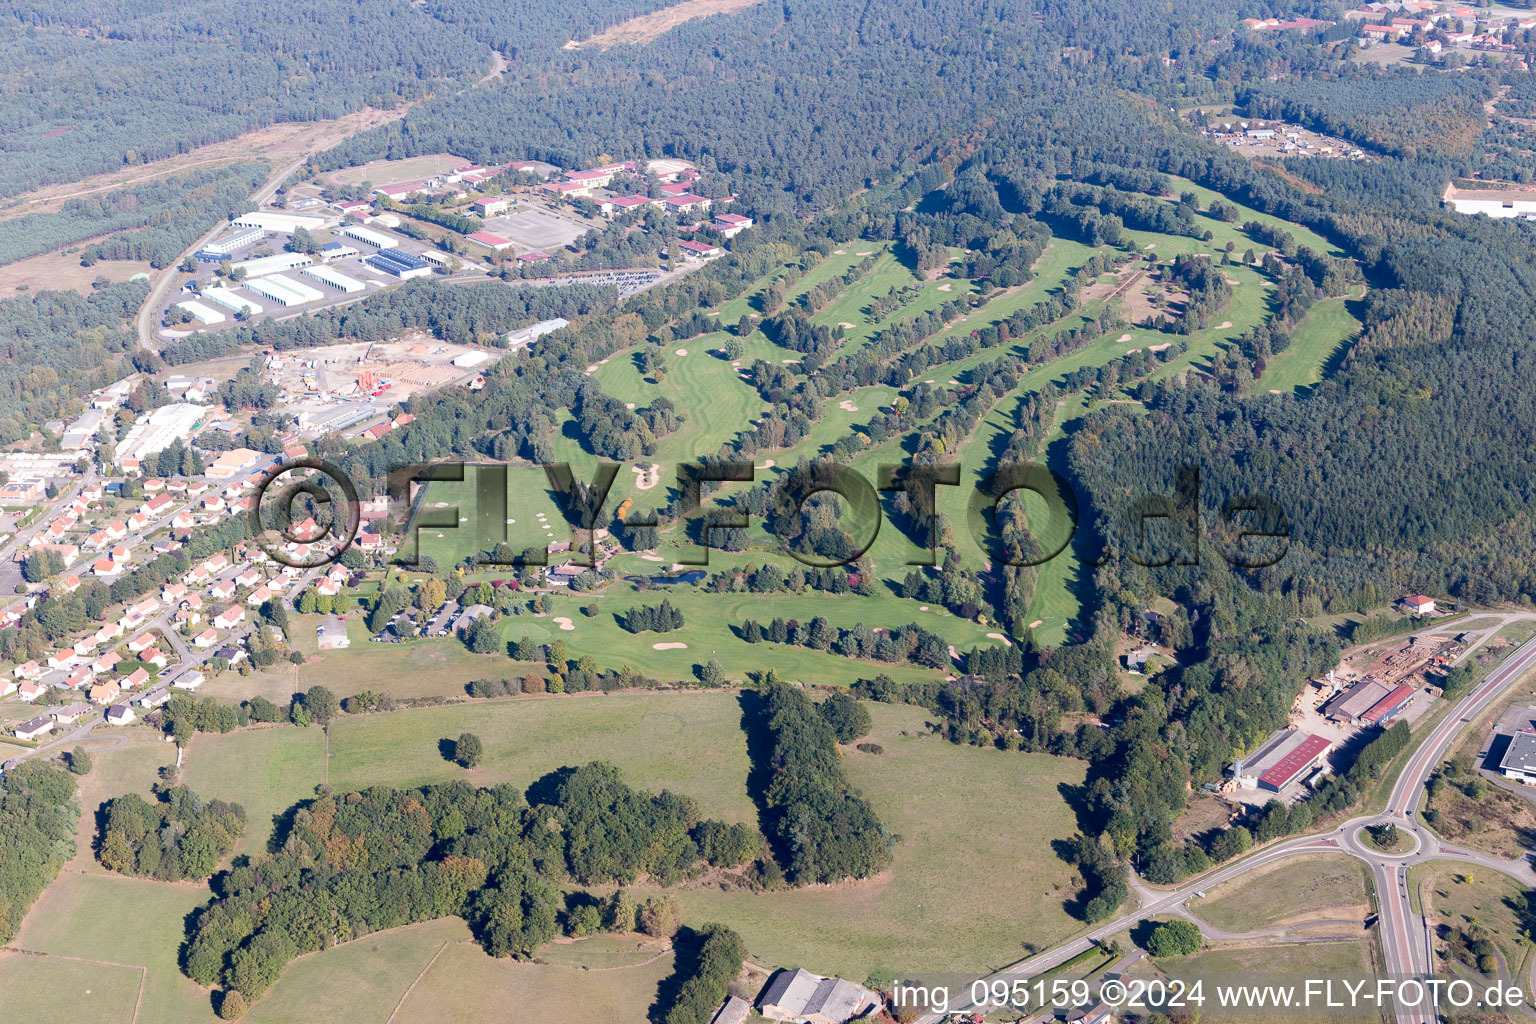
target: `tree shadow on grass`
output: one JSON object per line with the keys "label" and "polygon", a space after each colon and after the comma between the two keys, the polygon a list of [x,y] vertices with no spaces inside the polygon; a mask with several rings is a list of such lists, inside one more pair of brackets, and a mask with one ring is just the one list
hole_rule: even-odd
{"label": "tree shadow on grass", "polygon": [[791,863],[790,852],[771,826],[771,814],[766,804],[766,791],[772,779],[771,759],[772,755],[772,740],[766,724],[767,711],[764,699],[758,691],[747,689],[740,692],[738,702],[742,710],[741,727],[746,742],[750,765],[747,781],[748,793],[758,810],[758,828],[766,838],[775,860],[780,864]]}
{"label": "tree shadow on grass", "polygon": [[655,1000],[647,1010],[647,1017],[654,1024],[662,1024],[677,1001],[681,988],[685,982],[699,973],[703,935],[685,926],[672,938],[675,959],[673,972],[660,982]]}

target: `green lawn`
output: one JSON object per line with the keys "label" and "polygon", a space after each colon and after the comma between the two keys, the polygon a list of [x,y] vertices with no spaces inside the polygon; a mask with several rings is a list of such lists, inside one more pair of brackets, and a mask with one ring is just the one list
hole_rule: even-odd
{"label": "green lawn", "polygon": [[1479,930],[1486,933],[1498,949],[1504,973],[1519,985],[1527,977],[1533,950],[1520,936],[1524,926],[1514,908],[1525,898],[1526,892],[1517,882],[1497,872],[1443,861],[1434,861],[1409,867],[1409,886],[1434,925],[1443,924],[1462,931]]}
{"label": "green lawn", "polygon": [[204,797],[242,803],[247,813],[247,833],[236,846],[235,853],[256,854],[265,850],[275,817],[297,802],[313,796],[315,787],[325,781],[325,735],[319,728],[274,727],[247,729],[226,734],[202,733],[195,736],[184,759],[183,782]]}

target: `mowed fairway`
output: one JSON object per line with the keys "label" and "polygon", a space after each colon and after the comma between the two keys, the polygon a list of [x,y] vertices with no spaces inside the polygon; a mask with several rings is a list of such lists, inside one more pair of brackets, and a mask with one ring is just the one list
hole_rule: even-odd
{"label": "mowed fairway", "polygon": [[1072,837],[1076,822],[1059,788],[1083,783],[1084,764],[1069,759],[958,746],[926,733],[922,709],[869,704],[876,726],[869,738],[885,747],[884,755],[847,751],[843,759],[850,781],[868,797],[886,826],[899,837],[892,870],[867,881],[762,893],[701,887],[679,890],[688,922],[723,921],[742,934],[753,960],[768,965],[803,965],[861,980],[873,969],[959,971],[1009,962],[1022,956],[1021,942],[1048,946],[1080,927],[1062,905],[1076,894],[1069,883],[1074,871],[1054,854],[1051,843]]}
{"label": "mowed fairway", "polygon": [[1342,345],[1360,329],[1360,321],[1348,310],[1344,296],[1317,301],[1292,334],[1289,348],[1271,358],[1258,384],[1258,388],[1281,392],[1305,388],[1321,380],[1328,363]]}

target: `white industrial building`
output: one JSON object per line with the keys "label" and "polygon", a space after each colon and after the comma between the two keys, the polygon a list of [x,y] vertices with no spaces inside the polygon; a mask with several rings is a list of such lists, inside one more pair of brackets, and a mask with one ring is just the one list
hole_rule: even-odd
{"label": "white industrial building", "polygon": [[569,321],[564,318],[555,318],[550,320],[539,322],[527,327],[510,332],[507,336],[508,347],[516,348],[530,343],[537,338],[569,326]]}
{"label": "white industrial building", "polygon": [[244,312],[248,315],[254,315],[263,312],[263,307],[257,303],[223,287],[205,287],[200,294],[203,298],[233,312]]}
{"label": "white industrial building", "polygon": [[251,227],[236,232],[221,239],[208,243],[202,247],[202,251],[210,252],[218,254],[228,254],[234,251],[262,240],[265,234],[264,230],[258,227]]}
{"label": "white industrial building", "polygon": [[476,350],[464,353],[453,358],[452,365],[461,368],[468,368],[477,366],[487,361],[490,357],[488,353]]}
{"label": "white industrial building", "polygon": [[448,266],[448,260],[459,259],[452,254],[432,249],[427,249],[418,254],[419,258],[431,265],[439,268]]}
{"label": "white industrial building", "polygon": [[380,249],[392,248],[398,245],[398,240],[390,236],[357,225],[346,225],[341,228],[339,233],[345,236],[365,243]]}
{"label": "white industrial building", "polygon": [[118,462],[128,458],[141,459],[148,455],[165,450],[176,440],[187,441],[207,412],[206,407],[185,403],[171,403],[141,416],[117,445],[115,455]]}
{"label": "white industrial building", "polygon": [[360,251],[336,240],[322,245],[320,249],[320,257],[324,262],[353,257],[360,255]]}
{"label": "white industrial building", "polygon": [[174,305],[188,313],[198,322],[207,325],[221,323],[228,319],[225,315],[212,307],[193,300],[179,301]]}
{"label": "white industrial building", "polygon": [[323,299],[326,295],[316,289],[279,274],[272,274],[246,282],[245,286],[250,290],[272,300],[282,307],[292,307]]}
{"label": "white industrial building", "polygon": [[1468,215],[1482,214],[1495,219],[1517,218],[1536,219],[1536,192],[1486,190],[1474,190],[1452,196],[1447,201],[1456,212]]}
{"label": "white industrial building", "polygon": [[366,290],[366,285],[332,268],[325,266],[311,266],[302,269],[301,274],[329,285],[349,294],[361,292]]}
{"label": "white industrial building", "polygon": [[314,261],[310,256],[300,253],[284,252],[268,256],[245,260],[232,264],[231,271],[244,271],[246,278],[254,278],[283,271],[297,269],[311,265]]}
{"label": "white industrial building", "polygon": [[323,218],[262,211],[253,211],[235,218],[232,222],[237,227],[259,228],[263,230],[290,234],[298,228],[314,231],[323,229],[329,222]]}

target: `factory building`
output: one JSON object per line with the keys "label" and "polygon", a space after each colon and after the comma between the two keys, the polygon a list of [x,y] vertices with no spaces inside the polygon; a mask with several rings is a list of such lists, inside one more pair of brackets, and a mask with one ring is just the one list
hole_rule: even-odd
{"label": "factory building", "polygon": [[231,271],[243,271],[247,279],[299,268],[311,265],[314,261],[310,256],[300,253],[283,253],[241,261],[232,264]]}
{"label": "factory building", "polygon": [[1258,788],[1278,793],[1305,776],[1324,762],[1333,745],[1328,740],[1309,733],[1289,730],[1282,730],[1270,736],[1255,753],[1236,762],[1229,770],[1239,785]]}
{"label": "factory building", "polygon": [[382,250],[364,259],[366,263],[372,267],[403,280],[432,275],[432,267],[424,261],[407,253],[394,250]]}
{"label": "factory building", "polygon": [[324,266],[311,266],[301,270],[302,275],[322,282],[349,294],[358,293],[366,290],[366,285],[330,267]]}
{"label": "factory building", "polygon": [[198,322],[207,325],[222,323],[227,319],[225,315],[214,308],[199,302],[191,300],[176,302],[176,307],[186,311]]}
{"label": "factory building", "polygon": [[231,311],[238,313],[243,311],[248,315],[254,315],[263,312],[263,307],[255,302],[223,287],[205,287],[200,294],[202,298]]}
{"label": "factory building", "polygon": [[143,459],[146,455],[163,451],[177,440],[185,442],[191,437],[207,411],[203,406],[186,403],[170,403],[141,416],[116,447],[115,458],[120,463],[126,459]]}
{"label": "factory building", "polygon": [[322,245],[320,249],[320,256],[323,262],[329,262],[339,259],[354,257],[360,255],[360,251],[339,241],[332,241]]}
{"label": "factory building", "polygon": [[364,227],[353,225],[342,226],[339,233],[345,236],[372,246],[379,249],[388,249],[396,247],[399,243],[398,239]]}
{"label": "factory building", "polygon": [[1511,736],[1509,745],[1500,761],[1500,771],[1507,778],[1526,783],[1536,782],[1536,733],[1526,729]]}
{"label": "factory building", "polygon": [[317,301],[326,297],[323,293],[309,286],[278,274],[273,274],[247,282],[246,287],[286,308]]}

